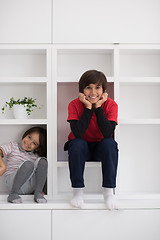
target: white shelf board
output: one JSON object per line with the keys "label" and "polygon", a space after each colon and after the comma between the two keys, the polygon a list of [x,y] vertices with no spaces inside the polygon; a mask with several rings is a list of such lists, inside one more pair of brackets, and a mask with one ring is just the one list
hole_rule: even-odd
{"label": "white shelf board", "polygon": [[[101,163],[99,162],[86,162],[85,165],[85,167],[100,167],[101,165]],[[68,161],[58,161],[57,163],[57,167],[60,168],[64,167],[68,167]]]}
{"label": "white shelf board", "polygon": [[145,50],[147,52],[151,50],[160,50],[160,44],[119,44],[118,46],[119,50],[123,51],[124,50],[128,50],[132,51],[139,50]]}
{"label": "white shelf board", "polygon": [[60,82],[78,82],[79,78],[78,80],[77,78],[72,76],[73,77],[57,77],[57,83]]}
{"label": "white shelf board", "polygon": [[19,84],[28,83],[46,83],[48,79],[47,77],[0,77],[0,84],[3,83],[3,84],[6,83],[21,83]]}
{"label": "white shelf board", "polygon": [[94,51],[101,50],[107,50],[107,52],[110,52],[114,50],[115,46],[112,44],[62,44],[64,43],[60,44],[55,43],[53,46],[54,49],[62,51],[67,52],[67,53],[71,51],[69,50],[76,50],[81,52],[81,50],[90,50],[88,51],[92,50]]}
{"label": "white shelf board", "polygon": [[25,125],[29,124],[27,125],[33,124],[37,125],[38,124],[47,124],[47,120],[45,119],[0,119],[0,125],[16,125],[27,124]]}
{"label": "white shelf board", "polygon": [[159,200],[160,202],[160,194],[153,194],[155,193],[148,194],[144,193],[138,194],[140,193],[134,193],[134,194],[130,192],[131,193],[117,193],[117,192],[116,190],[116,195],[119,200]]}
{"label": "white shelf board", "polygon": [[[72,207],[69,203],[69,201],[59,200],[53,201],[55,200],[50,200],[45,204],[38,204],[36,203],[32,200],[23,200],[23,204],[13,204],[9,203],[5,200],[4,200],[0,202],[0,210],[74,210],[80,210],[80,209]],[[122,210],[130,210],[137,209],[141,210],[142,209],[160,209],[160,200],[117,200],[117,210],[113,210],[115,211]],[[103,201],[104,200],[99,201],[91,200],[85,200],[83,206],[81,210],[97,210],[95,209],[102,210],[107,210]]]}
{"label": "white shelf board", "polygon": [[[68,77],[62,77],[58,76],[57,78],[57,82],[77,82],[80,80],[76,77],[72,77],[74,76]],[[114,82],[115,80],[115,78],[113,77],[107,77],[107,82]]]}
{"label": "white shelf board", "polygon": [[151,85],[156,84],[160,84],[160,77],[119,77],[119,81],[120,85],[123,84],[121,85],[126,84],[124,85],[128,84],[126,85],[132,84],[130,85],[135,84],[133,85],[138,84],[153,84]]}
{"label": "white shelf board", "polygon": [[5,50],[6,50],[6,54],[8,50],[18,50],[18,54],[20,49],[22,53],[23,49],[26,53],[26,50],[31,53],[35,52],[33,51],[35,50],[39,50],[39,53],[42,54],[45,52],[42,50],[46,50],[50,48],[52,46],[49,44],[42,44],[44,45],[40,44],[0,44],[0,49]]}
{"label": "white shelf board", "polygon": [[119,124],[160,124],[160,119],[159,118],[155,119],[127,119],[119,118]]}

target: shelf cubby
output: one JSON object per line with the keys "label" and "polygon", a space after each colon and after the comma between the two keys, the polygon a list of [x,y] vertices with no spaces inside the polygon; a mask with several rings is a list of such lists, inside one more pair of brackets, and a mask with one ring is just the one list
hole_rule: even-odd
{"label": "shelf cubby", "polygon": [[159,65],[160,61],[160,49],[121,49],[119,53],[119,62],[120,62],[119,66],[120,70],[119,73],[120,77],[143,77],[141,78],[148,77],[160,77],[160,69]]}
{"label": "shelf cubby", "polygon": [[146,83],[138,84],[132,83],[134,84],[120,84],[119,89],[119,94],[120,98],[119,103],[119,116],[120,118],[133,119],[160,119],[160,111],[157,110],[160,109],[160,83]]}
{"label": "shelf cubby", "polygon": [[1,92],[0,107],[0,119],[12,119],[13,117],[12,110],[9,109],[9,107],[7,107],[4,114],[2,114],[1,108],[4,106],[6,101],[9,101],[10,98],[13,97],[16,99],[27,97],[31,97],[34,99],[36,99],[37,108],[33,108],[33,110],[28,118],[31,119],[46,119],[47,111],[47,92],[46,94],[47,88],[46,83],[29,83],[25,82],[13,83],[6,83],[2,82],[4,83],[0,83]]}
{"label": "shelf cubby", "polygon": [[109,77],[113,77],[114,70],[113,61],[114,57],[114,53],[113,49],[84,49],[86,48],[79,49],[73,48],[75,49],[58,49],[57,52],[57,75],[59,79],[63,79],[67,78],[73,79],[73,81],[78,81],[81,75],[86,71],[90,69],[96,69],[101,71],[105,73],[105,75]]}
{"label": "shelf cubby", "polygon": [[137,195],[135,194],[144,195],[149,195],[155,194],[160,195],[160,187],[158,183],[160,182],[160,177],[159,172],[160,164],[159,160],[160,152],[159,144],[160,140],[159,131],[160,133],[160,124],[156,125],[152,124],[124,124],[120,126],[120,141],[119,145],[120,149],[120,159],[118,173],[119,171],[119,180],[118,178],[119,192],[121,194],[128,194]]}
{"label": "shelf cubby", "polygon": [[21,78],[26,77],[46,77],[47,73],[46,62],[46,50],[44,49],[10,49],[2,48],[4,49],[0,49],[0,67],[1,65],[0,72],[0,78],[8,78],[17,77]]}
{"label": "shelf cubby", "polygon": [[[9,124],[5,124],[0,122],[0,128],[1,136],[3,136],[3,138],[1,138],[0,146],[1,144],[1,146],[10,142],[16,142],[20,143],[23,135],[25,131],[26,131],[30,128],[35,126],[39,126],[45,128],[46,130],[47,126],[48,125],[40,123],[38,125],[36,121],[35,124],[31,123],[32,122],[26,124],[25,121],[23,124],[23,121],[19,122],[16,120],[19,123],[15,124],[13,121]],[[0,185],[0,195],[6,195],[8,194],[8,190],[4,183],[4,174],[1,178]],[[5,159],[4,160],[5,162]]]}

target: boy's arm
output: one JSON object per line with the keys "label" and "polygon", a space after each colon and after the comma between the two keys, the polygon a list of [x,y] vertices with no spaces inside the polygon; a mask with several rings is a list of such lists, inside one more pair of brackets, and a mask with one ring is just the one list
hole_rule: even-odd
{"label": "boy's arm", "polygon": [[6,170],[6,165],[3,160],[2,155],[3,157],[3,153],[1,149],[0,150],[0,176],[2,176]]}
{"label": "boy's arm", "polygon": [[91,110],[87,108],[85,108],[83,113],[80,119],[78,120],[69,120],[70,124],[71,130],[76,138],[82,138],[84,135],[88,127],[93,114],[92,110]]}
{"label": "boy's arm", "polygon": [[95,113],[97,118],[97,122],[100,129],[103,135],[103,136],[107,138],[112,136],[116,126],[117,125],[115,121],[109,121],[105,115],[103,111],[102,107],[97,108],[95,109]]}

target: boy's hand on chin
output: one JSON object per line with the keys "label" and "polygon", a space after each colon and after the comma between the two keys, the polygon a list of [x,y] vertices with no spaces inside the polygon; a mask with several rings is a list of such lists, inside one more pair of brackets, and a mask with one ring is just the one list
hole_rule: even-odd
{"label": "boy's hand on chin", "polygon": [[79,100],[84,104],[86,108],[91,109],[92,109],[92,104],[87,100],[85,95],[83,93],[79,93]]}
{"label": "boy's hand on chin", "polygon": [[107,101],[108,95],[109,94],[105,92],[104,94],[103,92],[101,99],[99,100],[98,101],[95,105],[95,108],[101,107],[104,102]]}

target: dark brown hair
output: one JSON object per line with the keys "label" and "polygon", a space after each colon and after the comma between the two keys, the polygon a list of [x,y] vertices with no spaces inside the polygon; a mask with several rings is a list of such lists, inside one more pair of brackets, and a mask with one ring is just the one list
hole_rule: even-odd
{"label": "dark brown hair", "polygon": [[39,145],[37,149],[35,150],[35,154],[36,153],[41,157],[47,157],[47,132],[44,128],[40,127],[33,127],[29,129],[23,134],[22,139],[26,137],[26,136],[31,134],[32,133],[38,133],[39,135]]}
{"label": "dark brown hair", "polygon": [[79,82],[79,92],[82,93],[83,93],[84,88],[88,86],[90,84],[98,84],[102,85],[103,91],[104,92],[106,91],[107,87],[107,81],[106,76],[102,72],[95,70],[89,70],[84,73],[83,74],[80,79]]}

